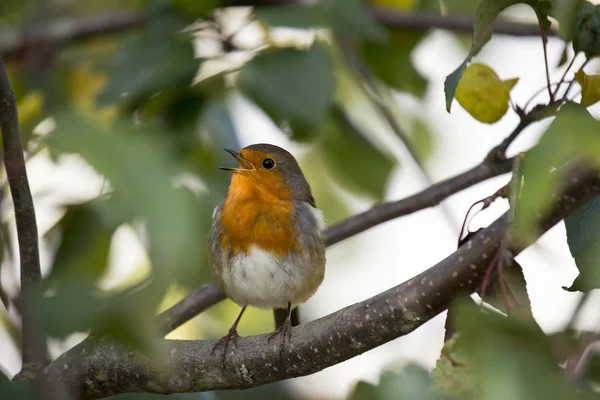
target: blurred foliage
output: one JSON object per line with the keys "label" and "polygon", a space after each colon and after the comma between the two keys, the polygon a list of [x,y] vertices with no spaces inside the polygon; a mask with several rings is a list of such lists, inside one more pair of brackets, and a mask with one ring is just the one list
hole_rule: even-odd
{"label": "blurred foliage", "polygon": [[581,157],[597,164],[600,160],[600,121],[596,120],[583,106],[573,103],[563,106],[539,141],[538,145],[528,152],[522,162],[522,171],[523,182],[518,198],[514,207],[514,224],[516,239],[526,241],[534,237],[536,229],[536,223],[542,215],[548,211],[552,205],[548,200],[558,187],[562,177],[559,172],[548,173],[554,169],[563,166],[575,157]]}
{"label": "blurred foliage", "polygon": [[589,75],[581,70],[575,73],[575,78],[581,87],[582,91],[581,105],[588,107],[600,101],[600,74]]}
{"label": "blurred foliage", "polygon": [[471,304],[457,303],[458,312],[456,325],[460,328],[458,333],[446,343],[437,365],[432,374],[432,379],[435,391],[444,398],[510,399],[595,399],[599,396],[586,388],[568,383],[561,375],[561,368],[557,363],[552,341],[531,318],[521,316],[517,317],[504,317],[496,313],[484,310]]}
{"label": "blurred foliage", "polygon": [[573,283],[567,290],[574,291],[587,291],[600,288],[600,271],[598,267],[600,259],[600,246],[597,245],[600,238],[600,229],[598,229],[600,222],[600,199],[596,197],[590,200],[564,221],[567,234],[567,240],[571,254],[574,258],[580,273]]}
{"label": "blurred foliage", "polygon": [[[300,146],[298,158],[329,224],[342,220],[353,212],[347,194],[378,203],[385,198],[390,175],[399,165],[380,137],[359,124],[364,109],[374,110],[379,99],[363,87],[357,68],[364,68],[378,85],[409,96],[421,105],[430,83],[414,64],[411,55],[430,33],[384,27],[370,17],[363,0],[321,0],[310,4],[256,7],[237,30],[225,26],[226,14],[211,12],[222,3],[216,0],[7,1],[0,4],[0,41],[47,22],[117,11],[143,12],[144,24],[120,34],[73,43],[58,43],[21,54],[8,64],[18,104],[23,141],[29,159],[42,152],[58,163],[66,154],[84,159],[107,182],[94,198],[61,204],[64,214],[45,237],[57,237],[50,268],[43,284],[45,294],[32,311],[47,336],[62,339],[75,332],[95,332],[147,350],[156,333],[152,318],[200,284],[211,280],[205,246],[213,209],[226,193],[230,177],[216,168],[232,160],[221,148],[239,149],[246,143],[238,130],[247,121],[236,121],[232,100],[241,97],[258,108],[281,131],[282,139]],[[456,333],[446,344],[432,374],[413,364],[384,373],[376,384],[358,383],[351,399],[479,398],[484,399],[592,398],[587,386],[563,380],[551,339],[531,321],[531,308],[522,267],[514,260],[503,266],[503,281],[492,279],[484,300],[508,316],[457,305]],[[560,34],[576,52],[582,52],[589,59],[599,54],[600,7],[586,1],[546,0],[370,0],[372,4],[405,13],[427,12],[476,17],[467,58],[444,82],[448,111],[454,97],[475,119],[493,124],[509,111],[509,93],[518,78],[502,82],[492,67],[470,62],[492,37],[492,28],[501,11],[515,4],[527,4],[535,11],[543,29],[549,29],[549,14],[560,22]],[[515,208],[514,231],[525,238],[534,233],[536,216],[552,207],[546,199],[561,179],[549,171],[580,155],[596,163],[600,157],[599,122],[584,108],[598,102],[598,78],[581,70],[574,76],[582,89],[581,104],[564,105],[535,148],[526,154]],[[124,226],[134,227],[150,261],[150,283],[131,293],[106,292],[100,282],[110,273],[110,255],[115,231]],[[566,219],[568,245],[581,273],[569,290],[598,289],[597,198]],[[171,334],[174,338],[213,338],[224,334],[240,309],[232,301],[224,301]],[[294,398],[287,385],[279,383],[249,390],[162,396],[175,399]],[[435,145],[427,115],[407,115],[408,135],[422,158],[428,156]],[[250,309],[239,327],[242,335],[272,331],[272,313]],[[274,40],[279,27],[303,29],[311,36],[310,44],[302,45]],[[235,36],[256,21],[264,37],[249,52]],[[26,387],[7,385],[7,378],[0,373],[0,398],[27,398]],[[194,38],[213,37],[222,51],[207,55],[194,46]],[[595,356],[582,379],[591,383],[600,381],[600,363]],[[18,346],[19,332],[14,323],[3,315],[2,322]],[[131,394],[112,397],[121,400],[155,399],[158,395]],[[248,57],[243,63],[219,69],[219,65],[243,53]],[[339,48],[347,43],[358,57],[358,67]],[[4,233],[1,257],[6,257],[9,240]],[[197,78],[210,67],[218,70],[205,79]]]}

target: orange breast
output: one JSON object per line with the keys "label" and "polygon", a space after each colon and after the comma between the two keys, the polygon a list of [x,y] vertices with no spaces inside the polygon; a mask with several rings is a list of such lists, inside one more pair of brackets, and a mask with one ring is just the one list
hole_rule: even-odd
{"label": "orange breast", "polygon": [[253,181],[252,177],[236,173],[232,178],[230,189],[222,210],[221,223],[225,229],[221,237],[221,244],[225,251],[232,251],[234,255],[240,252],[246,253],[251,246],[257,246],[283,256],[296,248],[297,244],[293,234],[293,222],[291,218],[294,206],[290,199],[289,189],[280,187],[275,192],[272,188]]}

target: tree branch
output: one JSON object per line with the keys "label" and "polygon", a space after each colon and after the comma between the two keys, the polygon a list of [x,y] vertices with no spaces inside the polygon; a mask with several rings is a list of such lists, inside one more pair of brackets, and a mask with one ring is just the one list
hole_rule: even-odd
{"label": "tree branch", "polygon": [[227,298],[220,290],[214,282],[203,285],[196,289],[173,306],[159,315],[157,318],[159,327],[159,331],[166,335],[194,317],[209,308],[213,305]]}
{"label": "tree branch", "polygon": [[38,235],[34,205],[28,181],[22,145],[20,140],[18,115],[15,97],[1,58],[0,59],[0,130],[2,134],[3,155],[6,172],[14,208],[19,248],[21,279],[20,309],[22,318],[23,348],[22,356],[23,364],[23,369],[40,367],[46,362],[46,345],[45,338],[39,335],[34,322],[29,315],[28,307],[29,299],[38,294],[41,277],[38,244]]}
{"label": "tree branch", "polygon": [[[94,399],[125,392],[177,393],[224,389],[241,389],[314,373],[358,355],[411,332],[447,308],[453,299],[477,290],[492,255],[506,238],[508,212],[486,228],[480,230],[454,253],[431,268],[408,281],[366,300],[309,323],[293,328],[291,352],[280,358],[278,345],[267,343],[267,334],[240,338],[235,349],[228,356],[228,363],[222,369],[220,354],[210,355],[215,340],[185,341],[157,340],[158,357],[150,357],[104,339],[88,339],[61,356],[45,370],[47,379],[63,382],[76,396],[85,399]],[[587,169],[579,168],[568,175],[562,190],[555,198],[559,201],[540,222],[540,235],[600,192],[600,175]],[[527,244],[510,244],[511,253],[518,254]]]}
{"label": "tree branch", "polygon": [[[430,13],[403,13],[397,12],[384,8],[372,7],[369,14],[378,22],[392,29],[416,31],[426,31],[430,29],[439,29],[462,33],[472,33],[473,29],[473,18],[469,16],[454,15],[446,16]],[[530,24],[516,23],[499,20],[494,23],[493,33],[496,34],[514,36],[519,37],[540,36],[540,32],[538,24]],[[548,38],[559,35],[554,28],[547,32]]]}

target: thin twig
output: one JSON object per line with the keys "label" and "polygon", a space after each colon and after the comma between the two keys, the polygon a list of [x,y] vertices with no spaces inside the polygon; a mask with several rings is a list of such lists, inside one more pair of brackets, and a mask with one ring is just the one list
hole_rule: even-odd
{"label": "thin twig", "polygon": [[558,94],[560,88],[565,81],[567,75],[569,71],[572,67],[577,57],[574,55],[564,72],[558,84],[556,89],[555,94]]}
{"label": "thin twig", "polygon": [[542,16],[536,11],[538,19],[539,28],[542,41],[546,77],[548,94],[549,94],[550,102],[554,101],[554,94],[552,91],[550,80],[549,63],[548,59],[547,48],[548,38],[542,22]]}
{"label": "thin twig", "polygon": [[29,299],[38,294],[41,277],[38,244],[38,235],[34,205],[29,185],[19,131],[19,122],[14,93],[7,76],[2,59],[0,57],[0,129],[2,133],[3,154],[6,173],[13,201],[19,247],[21,278],[21,293],[19,297],[23,300],[20,308],[22,313],[23,325],[23,368],[40,368],[46,361],[47,354],[45,338],[41,337],[37,331],[34,322],[30,317],[30,311],[28,305]]}
{"label": "thin twig", "polygon": [[592,346],[594,343],[600,341],[600,334],[597,332],[589,332],[587,331],[583,333],[579,347],[567,360],[564,373],[569,381],[574,382],[580,379],[585,373],[588,365],[594,353]]}

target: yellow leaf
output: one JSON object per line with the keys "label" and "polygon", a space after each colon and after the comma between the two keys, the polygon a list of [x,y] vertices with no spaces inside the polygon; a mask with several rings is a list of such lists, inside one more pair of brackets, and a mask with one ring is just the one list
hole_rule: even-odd
{"label": "yellow leaf", "polygon": [[592,105],[599,101],[600,101],[600,74],[592,75],[587,75],[584,71],[580,70],[575,75],[575,80],[579,83],[582,88],[582,94],[581,105],[587,107]]}
{"label": "yellow leaf", "polygon": [[108,80],[107,76],[93,71],[89,66],[84,65],[75,69],[71,75],[69,85],[71,99],[78,110],[88,117],[95,118],[100,121],[110,121],[116,116],[117,112],[116,106],[110,106],[99,109],[96,105],[95,97],[105,86]]}
{"label": "yellow leaf", "polygon": [[490,124],[497,122],[506,114],[509,105],[510,91],[518,81],[518,78],[506,80],[501,80],[495,72],[495,71],[486,65],[478,63],[472,63],[464,72],[457,86],[455,97],[461,106],[478,121]]}
{"label": "yellow leaf", "polygon": [[417,2],[417,0],[370,0],[371,4],[378,6],[397,10],[402,11],[408,11],[412,10]]}
{"label": "yellow leaf", "polygon": [[44,102],[44,97],[41,91],[37,90],[26,93],[18,102],[17,107],[19,114],[20,124],[23,126],[30,124],[28,123],[36,122],[42,115],[42,110]]}

